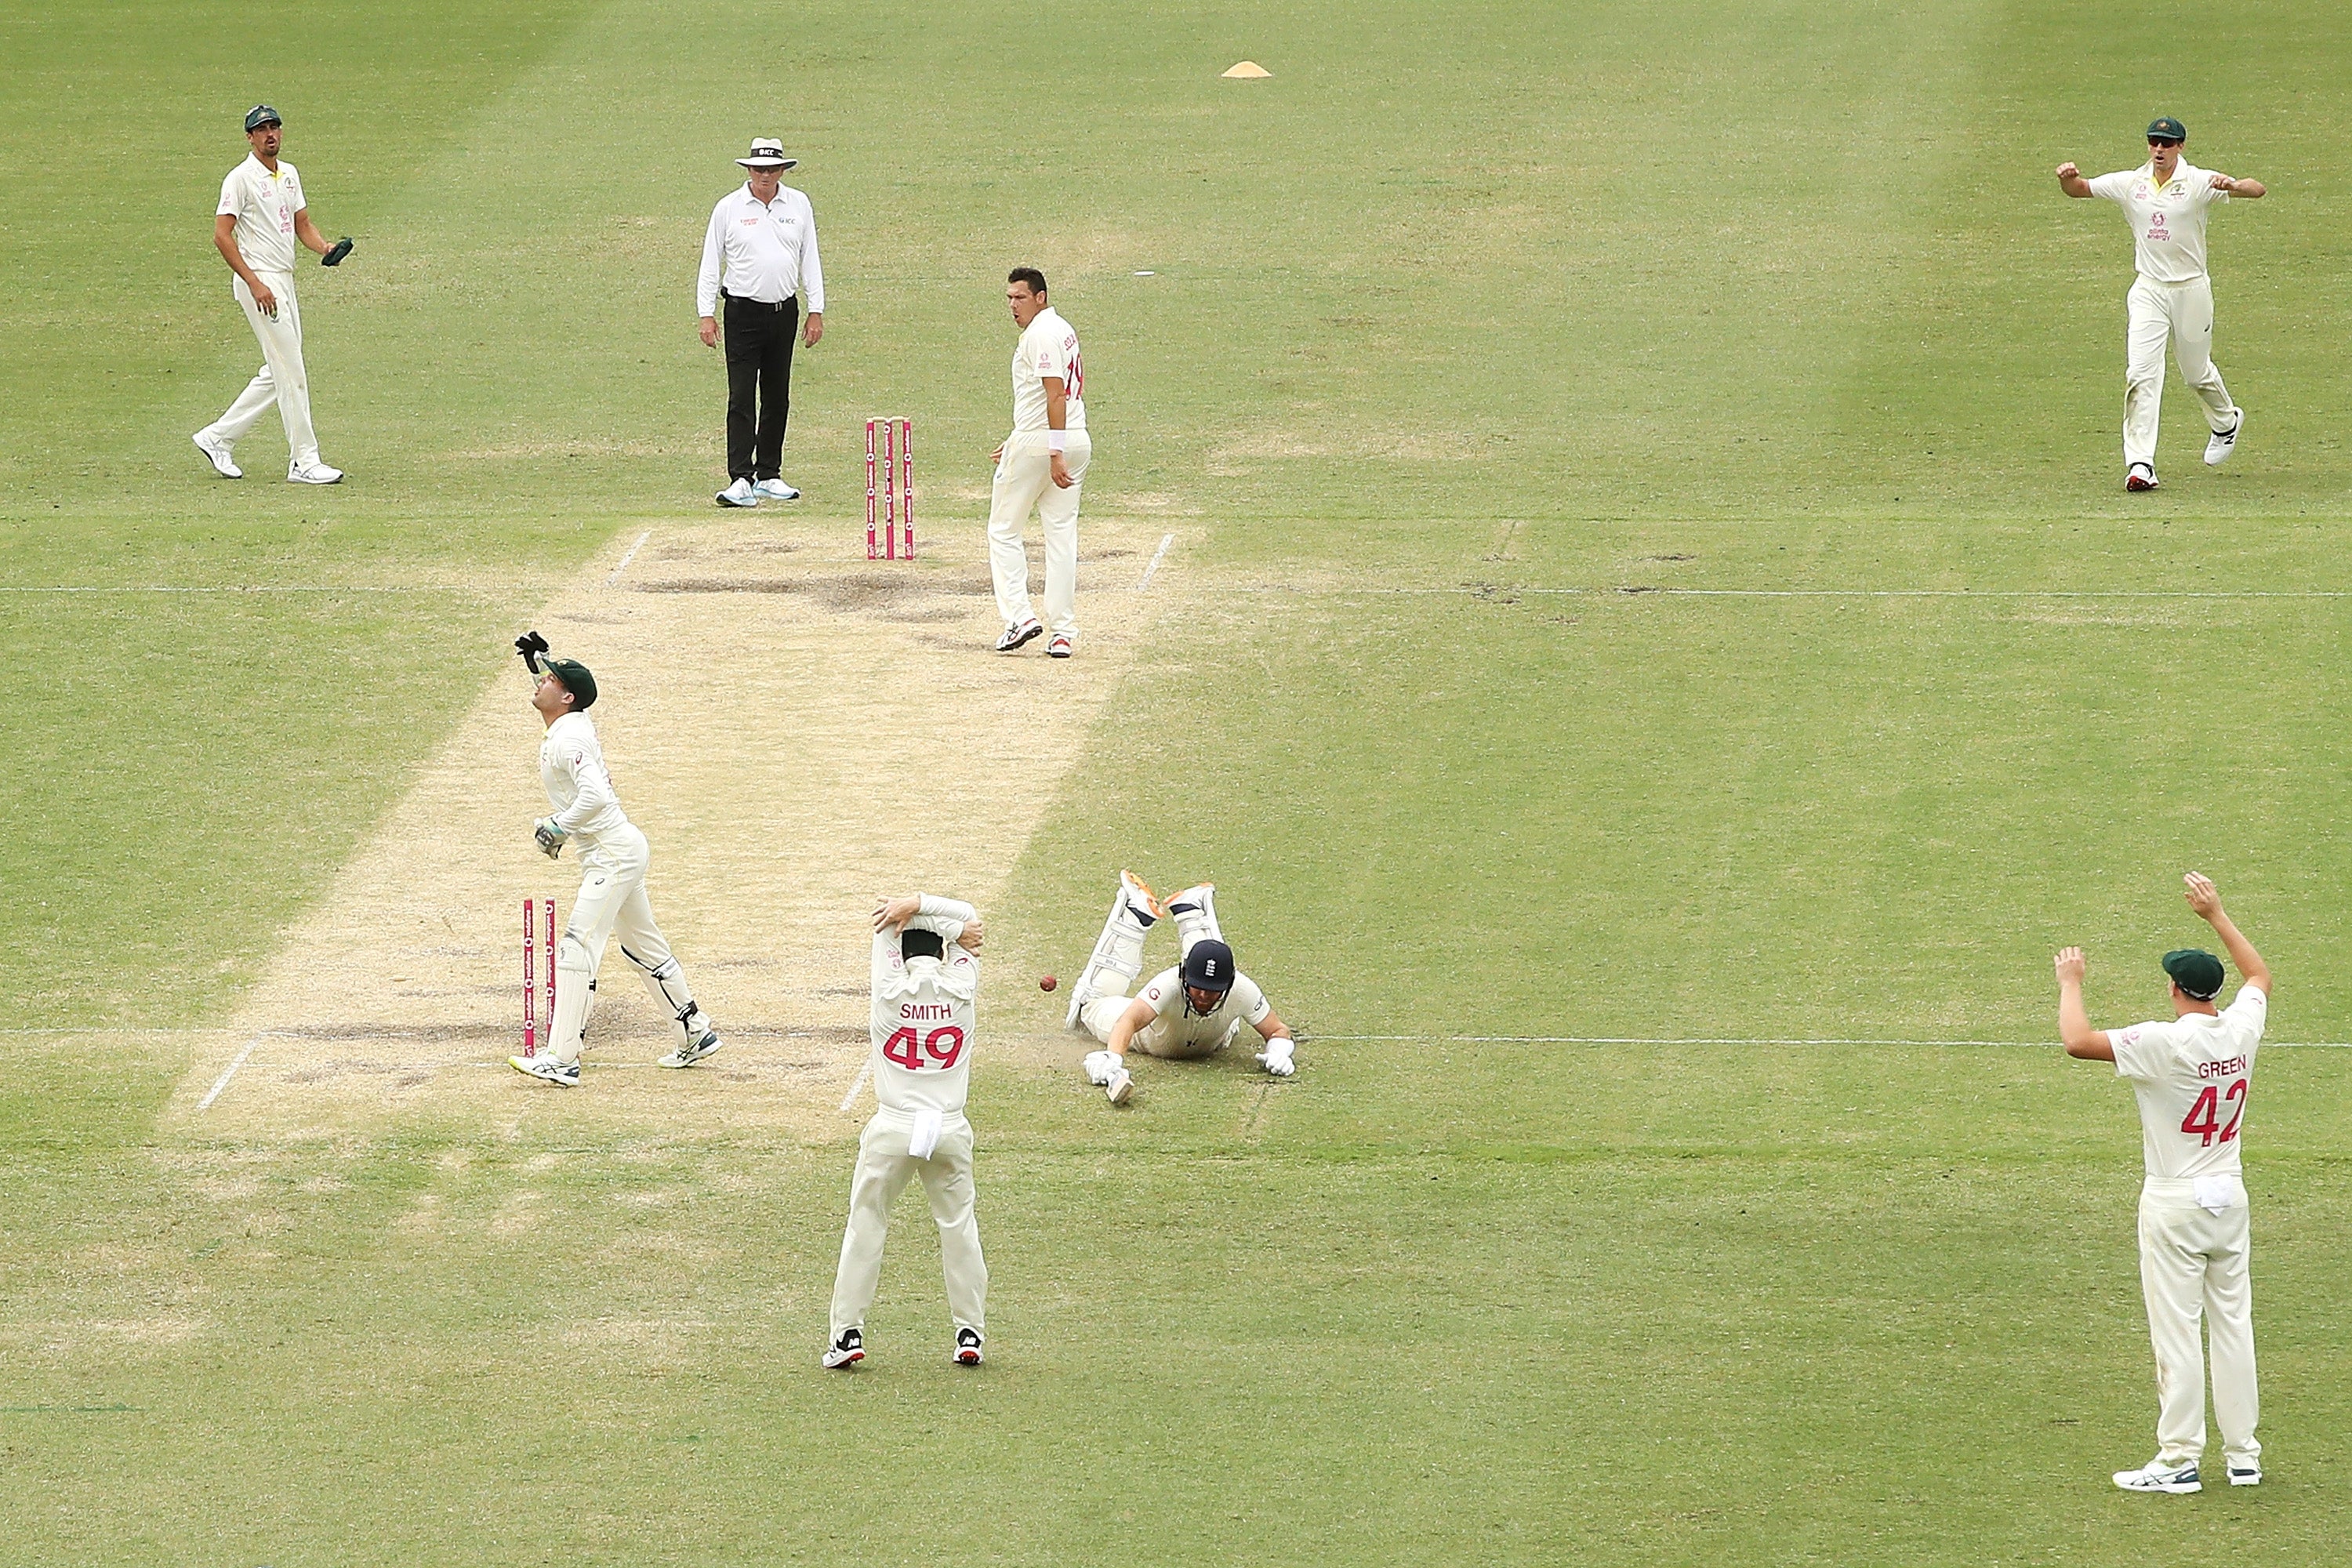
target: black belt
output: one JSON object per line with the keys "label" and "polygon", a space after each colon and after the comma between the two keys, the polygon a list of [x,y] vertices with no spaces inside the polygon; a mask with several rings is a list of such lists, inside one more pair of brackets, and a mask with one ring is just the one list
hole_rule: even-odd
{"label": "black belt", "polygon": [[751,310],[781,313],[796,304],[796,296],[789,296],[782,301],[763,301],[727,293],[722,289],[722,298],[730,304]]}

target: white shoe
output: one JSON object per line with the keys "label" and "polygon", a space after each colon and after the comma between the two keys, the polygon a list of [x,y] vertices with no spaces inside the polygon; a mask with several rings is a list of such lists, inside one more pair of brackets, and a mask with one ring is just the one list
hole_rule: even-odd
{"label": "white shoe", "polygon": [[2262,1480],[2262,1473],[2258,1466],[2242,1466],[2231,1462],[2228,1467],[2229,1484],[2232,1486],[2259,1486]]}
{"label": "white shoe", "polygon": [[289,482],[317,485],[330,485],[342,482],[344,472],[320,461],[315,460],[307,464],[289,465],[288,479]]}
{"label": "white shoe", "polygon": [[969,1327],[963,1327],[957,1330],[952,1354],[953,1363],[961,1366],[979,1366],[983,1363],[982,1337],[979,1331]]}
{"label": "white shoe", "polygon": [[995,646],[995,651],[1005,653],[1015,651],[1043,634],[1043,627],[1035,619],[1032,618],[1012,626],[1007,626]]}
{"label": "white shoe", "polygon": [[689,1067],[713,1054],[721,1047],[721,1039],[714,1030],[706,1029],[700,1033],[691,1044],[680,1047],[659,1058],[656,1065],[663,1068],[680,1068]]}
{"label": "white shoe", "polygon": [[714,499],[719,506],[748,509],[756,507],[760,502],[751,479],[737,479],[726,489],[717,493]]}
{"label": "white shoe", "polygon": [[1048,658],[1066,659],[1073,656],[1075,649],[1075,633],[1056,631],[1048,642]]}
{"label": "white shoe", "polygon": [[856,1328],[845,1329],[828,1347],[821,1358],[821,1365],[826,1369],[836,1369],[854,1365],[864,1359],[862,1331]]}
{"label": "white shoe", "polygon": [[1133,1087],[1132,1074],[1122,1067],[1114,1070],[1109,1080],[1103,1088],[1108,1102],[1115,1106],[1126,1104],[1131,1097]]}
{"label": "white shoe", "polygon": [[777,477],[757,481],[752,488],[754,494],[763,500],[790,501],[801,499],[801,492]]}
{"label": "white shoe", "polygon": [[561,1087],[577,1087],[580,1080],[579,1062],[561,1063],[547,1056],[524,1057],[513,1056],[509,1058],[510,1066],[524,1074]]}
{"label": "white shoe", "polygon": [[2145,463],[2134,463],[2128,466],[2125,486],[2126,491],[2139,492],[2157,489],[2159,482],[2151,465]]}
{"label": "white shoe", "polygon": [[2138,1469],[2114,1473],[2113,1480],[2118,1488],[2128,1491],[2175,1494],[2195,1493],[2201,1490],[2198,1465],[2193,1462],[2179,1467],[2167,1467],[2152,1459],[2149,1464]]}
{"label": "white shoe", "polygon": [[244,478],[243,471],[233,460],[231,445],[208,442],[204,432],[199,432],[192,437],[194,444],[211,464],[220,477],[235,479]]}
{"label": "white shoe", "polygon": [[2238,420],[2227,433],[2210,435],[2204,455],[2204,463],[2210,467],[2218,467],[2229,458],[2234,449],[2234,445],[2242,429],[2244,413],[2241,409]]}

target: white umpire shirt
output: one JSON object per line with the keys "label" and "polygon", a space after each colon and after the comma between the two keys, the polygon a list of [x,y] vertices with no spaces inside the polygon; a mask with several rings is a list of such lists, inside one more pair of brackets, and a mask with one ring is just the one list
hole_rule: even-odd
{"label": "white umpire shirt", "polygon": [[707,231],[698,287],[698,316],[716,316],[719,293],[774,304],[799,295],[808,314],[824,311],[824,291],[813,206],[803,192],[782,186],[773,201],[764,204],[752,195],[748,182],[716,204]]}

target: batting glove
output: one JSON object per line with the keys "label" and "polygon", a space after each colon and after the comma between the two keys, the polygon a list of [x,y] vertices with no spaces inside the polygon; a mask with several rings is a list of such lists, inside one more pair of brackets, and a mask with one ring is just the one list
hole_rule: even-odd
{"label": "batting glove", "polygon": [[551,816],[534,824],[534,838],[540,848],[551,859],[559,858],[563,844],[569,835]]}
{"label": "batting glove", "polygon": [[1287,1078],[1295,1073],[1295,1063],[1293,1058],[1294,1040],[1286,1037],[1267,1040],[1265,1051],[1257,1054],[1256,1058],[1272,1076]]}
{"label": "batting glove", "polygon": [[1108,1084],[1116,1073],[1124,1064],[1119,1056],[1108,1050],[1097,1050],[1088,1054],[1084,1059],[1083,1068],[1090,1082],[1098,1086]]}

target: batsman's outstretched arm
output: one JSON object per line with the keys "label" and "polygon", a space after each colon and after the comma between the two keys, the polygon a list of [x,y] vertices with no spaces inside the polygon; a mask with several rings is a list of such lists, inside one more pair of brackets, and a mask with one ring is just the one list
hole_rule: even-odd
{"label": "batsman's outstretched arm", "polygon": [[2272,974],[2263,958],[2235,925],[2222,907],[2214,883],[2198,872],[2185,874],[2185,897],[2194,912],[2211,925],[2246,984],[2253,985],[2269,996],[2272,992]]}
{"label": "batsman's outstretched arm", "polygon": [[1113,1055],[1123,1057],[1138,1033],[1150,1026],[1157,1016],[1156,1011],[1149,1002],[1137,998],[1115,1023],[1104,1047]]}
{"label": "batsman's outstretched arm", "polygon": [[1277,1038],[1289,1039],[1293,1038],[1291,1028],[1275,1013],[1270,1010],[1264,1018],[1253,1026],[1263,1040],[1270,1041]]}
{"label": "batsman's outstretched arm", "polygon": [[2082,950],[2071,946],[2055,954],[2054,964],[2060,992],[2059,1026],[2062,1041],[2070,1058],[2113,1062],[2113,1046],[2106,1033],[2091,1027],[2084,1002],[2082,989],[2087,963]]}

